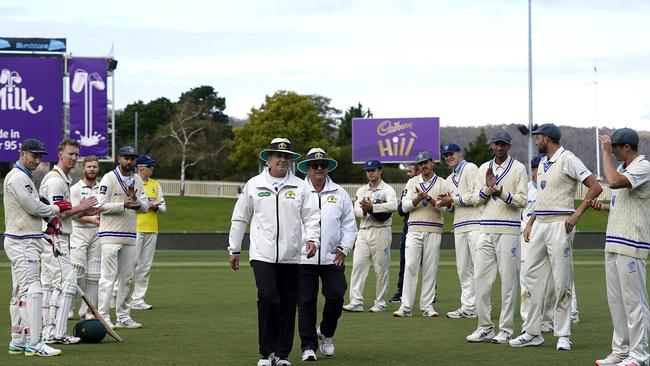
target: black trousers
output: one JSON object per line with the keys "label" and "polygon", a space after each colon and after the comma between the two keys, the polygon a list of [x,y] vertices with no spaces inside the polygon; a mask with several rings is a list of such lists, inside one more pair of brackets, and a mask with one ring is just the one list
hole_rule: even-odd
{"label": "black trousers", "polygon": [[316,329],[317,315],[317,302],[319,286],[319,280],[322,281],[322,293],[325,298],[325,302],[320,327],[321,333],[326,337],[334,336],[341,313],[347,284],[344,271],[344,266],[333,265],[300,265],[299,297],[298,301],[299,321],[299,333],[301,340],[301,350],[310,349],[316,351],[318,344]]}
{"label": "black trousers", "polygon": [[272,353],[281,358],[287,358],[291,352],[295,328],[296,306],[298,287],[299,264],[278,264],[252,260],[250,263],[253,269],[258,292],[257,296],[258,318],[259,351],[262,356],[267,356]]}

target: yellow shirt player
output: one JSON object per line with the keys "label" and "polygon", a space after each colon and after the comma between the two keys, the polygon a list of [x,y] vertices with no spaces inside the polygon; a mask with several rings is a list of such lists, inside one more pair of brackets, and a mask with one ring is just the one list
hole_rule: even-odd
{"label": "yellow shirt player", "polygon": [[145,302],[144,297],[148,287],[149,277],[154,255],[158,233],[158,214],[163,214],[166,210],[166,206],[162,190],[159,183],[151,178],[156,161],[147,155],[142,155],[136,160],[137,168],[137,172],[143,180],[147,201],[150,203],[147,212],[139,212],[137,218],[137,228],[136,251],[137,260],[135,268],[134,287],[132,298],[131,309],[138,310],[151,310],[153,306]]}

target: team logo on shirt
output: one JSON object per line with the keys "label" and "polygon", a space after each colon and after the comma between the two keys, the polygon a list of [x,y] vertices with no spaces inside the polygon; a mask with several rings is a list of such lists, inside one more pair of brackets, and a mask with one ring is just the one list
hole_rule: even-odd
{"label": "team logo on shirt", "polygon": [[563,255],[564,257],[568,257],[570,253],[570,249],[569,247],[565,247],[563,251]]}
{"label": "team logo on shirt", "polygon": [[540,186],[542,190],[545,189],[547,182],[546,180],[542,180],[540,183]]}
{"label": "team logo on shirt", "polygon": [[613,195],[611,199],[611,205],[614,206],[616,202],[616,195]]}
{"label": "team logo on shirt", "polygon": [[100,188],[99,193],[102,194],[106,194],[107,192],[107,186],[100,186]]}
{"label": "team logo on shirt", "polygon": [[285,193],[285,199],[295,199],[296,195],[294,191],[290,190]]}
{"label": "team logo on shirt", "polygon": [[269,192],[259,192],[258,195],[258,197],[267,197],[271,196],[271,193]]}
{"label": "team logo on shirt", "polygon": [[637,272],[636,263],[635,261],[632,261],[628,263],[628,265],[629,273],[633,273]]}
{"label": "team logo on shirt", "polygon": [[30,194],[33,193],[33,189],[32,188],[30,185],[25,185],[25,187]]}
{"label": "team logo on shirt", "polygon": [[336,203],[337,201],[336,197],[333,195],[329,195],[327,198],[327,202],[330,203]]}

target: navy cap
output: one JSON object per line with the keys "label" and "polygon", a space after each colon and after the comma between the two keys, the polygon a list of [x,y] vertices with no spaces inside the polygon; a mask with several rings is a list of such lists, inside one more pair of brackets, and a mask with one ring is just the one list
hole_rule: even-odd
{"label": "navy cap", "polygon": [[382,163],[378,160],[368,160],[370,161],[366,161],[363,166],[363,170],[381,169],[383,167]]}
{"label": "navy cap", "polygon": [[20,151],[28,151],[36,154],[47,155],[48,153],[45,149],[44,144],[40,141],[36,139],[32,138],[26,138],[21,144],[21,145]]}
{"label": "navy cap", "polygon": [[541,163],[542,156],[540,155],[535,155],[530,162],[531,168],[538,168],[540,161]]}
{"label": "navy cap", "polygon": [[136,163],[138,165],[152,165],[156,163],[157,162],[148,155],[141,155],[137,158]]}
{"label": "navy cap", "polygon": [[441,148],[441,153],[443,156],[447,154],[451,154],[455,152],[459,152],[461,151],[461,147],[458,145],[454,143],[450,143],[450,144],[443,145],[442,150]]}
{"label": "navy cap", "polygon": [[629,128],[622,128],[614,131],[611,137],[611,144],[623,145],[628,144],[632,146],[638,146],[639,142],[639,137],[636,131]]}
{"label": "navy cap", "polygon": [[503,142],[507,144],[511,144],[512,140],[512,139],[511,135],[507,132],[503,131],[500,131],[495,133],[492,137],[490,141],[490,143]]}
{"label": "navy cap", "polygon": [[433,160],[432,155],[427,151],[421,151],[423,152],[419,152],[416,157],[414,162],[417,164],[421,162],[424,162],[429,160]]}
{"label": "navy cap", "polygon": [[133,156],[138,157],[139,155],[135,149],[131,146],[124,146],[119,149],[118,157],[119,156]]}
{"label": "navy cap", "polygon": [[561,138],[561,132],[559,128],[555,125],[551,123],[547,123],[549,124],[543,124],[539,126],[535,129],[532,132],[533,135],[540,134],[542,134],[552,138],[559,141]]}

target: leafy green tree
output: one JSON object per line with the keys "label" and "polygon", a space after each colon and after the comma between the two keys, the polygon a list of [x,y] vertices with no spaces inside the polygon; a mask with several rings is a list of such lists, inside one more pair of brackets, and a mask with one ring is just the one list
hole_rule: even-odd
{"label": "leafy green tree", "polygon": [[349,107],[340,119],[338,133],[335,145],[328,152],[333,158],[337,160],[339,164],[337,168],[331,175],[334,180],[341,183],[356,183],[365,181],[366,177],[360,165],[356,165],[352,163],[352,118],[368,118],[373,116],[369,108],[365,110],[360,102],[358,105]]}
{"label": "leafy green tree", "polygon": [[242,179],[255,174],[258,170],[260,162],[258,155],[261,150],[267,147],[270,141],[276,137],[287,137],[292,143],[294,151],[306,154],[309,148],[317,146],[327,149],[327,140],[323,120],[323,105],[316,107],[313,102],[313,96],[303,95],[288,91],[279,91],[271,96],[267,96],[264,103],[258,108],[252,108],[249,114],[249,123],[235,130],[231,153],[229,159],[235,166]]}
{"label": "leafy green tree", "polygon": [[309,100],[316,109],[319,116],[322,120],[322,123],[325,134],[329,142],[334,142],[338,129],[338,120],[339,120],[341,111],[331,106],[330,107],[331,99],[320,95],[309,95]]}
{"label": "leafy green tree", "polygon": [[480,133],[473,142],[471,142],[465,150],[464,154],[465,160],[472,162],[478,166],[488,161],[493,158],[493,154],[489,146],[488,138],[483,128],[482,128]]}
{"label": "leafy green tree", "polygon": [[142,151],[148,151],[151,147],[152,139],[160,126],[166,123],[174,112],[174,104],[167,98],[162,97],[146,103],[140,101],[127,105],[125,109],[116,113],[116,142],[118,147],[125,145],[130,145],[135,146],[135,114],[138,113],[138,148]]}

